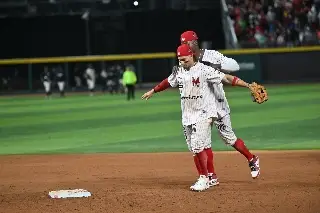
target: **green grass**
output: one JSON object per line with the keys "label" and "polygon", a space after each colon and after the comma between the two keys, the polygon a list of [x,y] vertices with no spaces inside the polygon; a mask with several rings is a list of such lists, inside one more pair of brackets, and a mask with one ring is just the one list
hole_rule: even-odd
{"label": "green grass", "polygon": [[[187,151],[181,127],[181,117],[179,97],[177,91],[169,90],[156,95],[148,102],[138,99],[133,102],[127,102],[124,96],[99,95],[92,97],[86,95],[78,96],[70,96],[63,99],[55,97],[51,100],[46,100],[42,97],[6,97],[0,98],[0,154],[65,153],[127,152],[153,152],[176,151]],[[226,92],[232,112],[231,114],[233,127],[238,137],[243,138],[250,149],[280,150],[285,149],[320,149],[320,140],[318,135],[320,124],[320,87],[317,83],[308,85],[294,85],[272,86],[268,87],[270,100],[264,104],[260,105],[251,102],[248,91],[240,88],[226,88]],[[218,150],[233,150],[221,141],[214,128],[213,133],[213,149]],[[142,94],[138,93],[137,98]]]}

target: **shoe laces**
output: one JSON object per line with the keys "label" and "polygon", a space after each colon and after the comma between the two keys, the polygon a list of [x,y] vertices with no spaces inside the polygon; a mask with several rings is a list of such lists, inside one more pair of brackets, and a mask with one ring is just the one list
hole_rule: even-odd
{"label": "shoe laces", "polygon": [[201,183],[206,181],[205,180],[206,177],[202,175],[199,176],[201,177],[199,177],[194,185],[203,184]]}
{"label": "shoe laces", "polygon": [[251,170],[252,171],[256,171],[257,169],[255,163],[255,161],[253,160],[249,162],[249,166]]}

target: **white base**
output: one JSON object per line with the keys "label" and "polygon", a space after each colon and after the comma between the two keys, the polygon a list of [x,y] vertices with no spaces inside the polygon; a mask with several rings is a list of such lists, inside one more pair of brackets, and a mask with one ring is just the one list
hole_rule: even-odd
{"label": "white base", "polygon": [[49,193],[49,197],[52,198],[73,198],[86,197],[90,197],[91,195],[92,194],[88,191],[83,189],[74,189],[72,190],[66,190],[50,191]]}

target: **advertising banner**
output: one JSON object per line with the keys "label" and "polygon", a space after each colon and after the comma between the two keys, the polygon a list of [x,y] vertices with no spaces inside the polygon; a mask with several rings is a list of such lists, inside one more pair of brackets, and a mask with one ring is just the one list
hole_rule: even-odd
{"label": "advertising banner", "polygon": [[259,82],[262,80],[261,77],[262,70],[261,69],[260,54],[240,54],[242,55],[237,54],[235,55],[229,54],[225,56],[235,59],[238,63],[240,67],[240,71],[233,73],[237,76],[248,82],[254,81]]}

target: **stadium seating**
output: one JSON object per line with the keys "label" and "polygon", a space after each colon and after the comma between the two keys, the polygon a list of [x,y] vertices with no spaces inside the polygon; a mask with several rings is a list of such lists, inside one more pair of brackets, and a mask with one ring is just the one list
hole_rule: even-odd
{"label": "stadium seating", "polygon": [[320,0],[228,0],[227,3],[230,16],[232,19],[237,37],[242,47],[274,47],[312,45],[319,44],[320,38]]}

